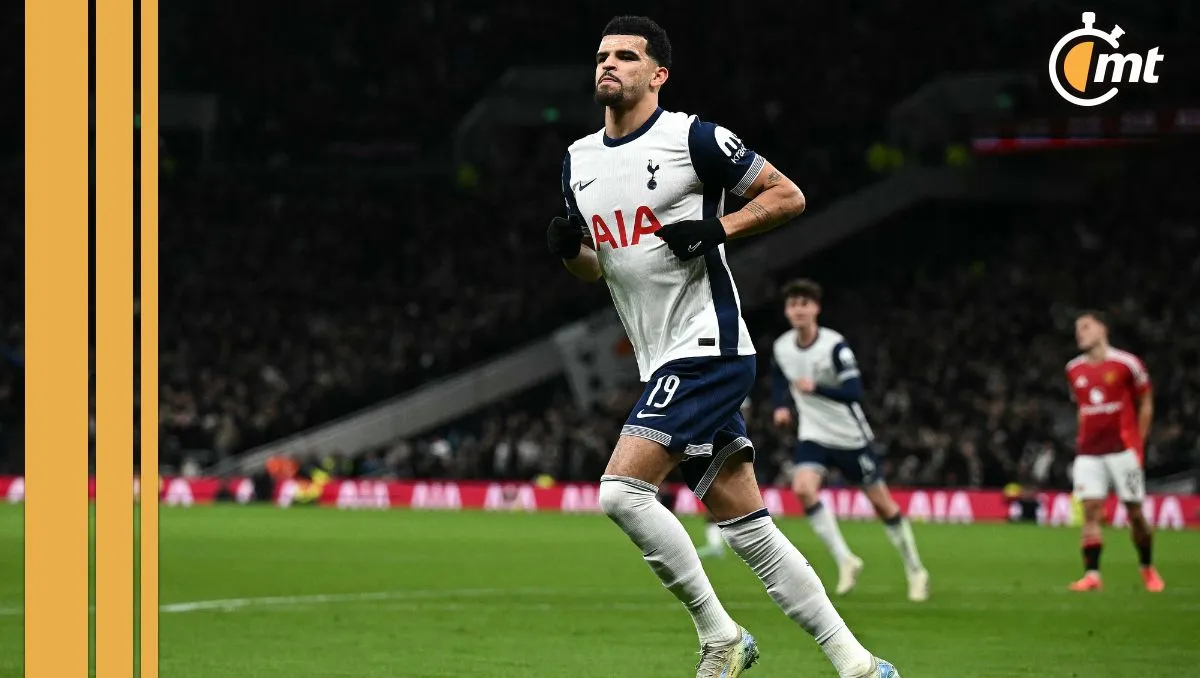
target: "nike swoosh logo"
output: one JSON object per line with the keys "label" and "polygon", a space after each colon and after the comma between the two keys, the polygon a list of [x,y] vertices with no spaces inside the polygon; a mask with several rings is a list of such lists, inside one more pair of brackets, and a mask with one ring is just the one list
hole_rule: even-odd
{"label": "nike swoosh logo", "polygon": [[643,418],[662,417],[666,414],[645,413],[644,410],[638,412],[635,416],[639,419]]}
{"label": "nike swoosh logo", "polygon": [[689,252],[693,252],[697,250],[700,246],[701,244],[702,243],[698,242],[691,246],[686,250]]}
{"label": "nike swoosh logo", "polygon": [[577,183],[577,191],[581,192],[593,183],[596,179],[594,178],[586,183],[584,183],[581,181]]}

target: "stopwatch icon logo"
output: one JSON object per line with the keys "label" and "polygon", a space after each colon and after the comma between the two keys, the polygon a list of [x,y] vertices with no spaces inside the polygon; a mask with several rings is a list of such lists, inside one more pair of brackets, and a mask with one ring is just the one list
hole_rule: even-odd
{"label": "stopwatch icon logo", "polygon": [[[1095,106],[1108,102],[1118,94],[1118,87],[1112,86],[1100,94],[1093,85],[1106,83],[1142,82],[1154,84],[1159,80],[1154,67],[1164,59],[1156,46],[1145,55],[1117,53],[1120,38],[1125,32],[1119,25],[1107,33],[1094,28],[1096,17],[1094,12],[1082,12],[1083,28],[1072,31],[1063,36],[1054,47],[1049,58],[1049,74],[1051,82],[1058,94],[1071,103],[1086,107]],[[1112,53],[1100,53],[1105,43],[1112,49]]]}

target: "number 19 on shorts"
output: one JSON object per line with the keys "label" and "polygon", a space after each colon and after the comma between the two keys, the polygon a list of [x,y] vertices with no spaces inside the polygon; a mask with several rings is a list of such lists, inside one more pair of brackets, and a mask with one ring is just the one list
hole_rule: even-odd
{"label": "number 19 on shorts", "polygon": [[[669,404],[676,392],[680,384],[680,380],[678,376],[674,375],[664,375],[659,377],[653,390],[647,400],[647,405],[656,408],[662,408]],[[662,398],[656,402],[656,398],[662,391]]]}

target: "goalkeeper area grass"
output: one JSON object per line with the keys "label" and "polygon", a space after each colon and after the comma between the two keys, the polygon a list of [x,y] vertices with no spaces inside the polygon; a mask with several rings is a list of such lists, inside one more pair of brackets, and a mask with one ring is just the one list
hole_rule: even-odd
{"label": "goalkeeper area grass", "polygon": [[[693,625],[682,608],[657,582],[631,543],[602,515],[388,511],[212,506],[162,509],[160,544],[160,675],[164,678],[315,676],[332,677],[518,677],[693,677],[698,648]],[[1102,564],[1107,589],[1093,594],[1069,593],[1065,586],[1081,574],[1077,530],[1020,525],[914,525],[919,547],[932,578],[932,598],[922,605],[907,602],[902,566],[878,523],[842,523],[845,536],[867,565],[856,591],[834,602],[864,645],[912,678],[1096,677],[1113,678],[1190,674],[1200,662],[1200,532],[1158,532],[1155,559],[1168,585],[1165,594],[1144,592],[1127,532],[1108,531]],[[835,676],[815,642],[779,612],[751,572],[730,552],[722,560],[704,561],[717,592],[736,619],[758,637],[763,656],[747,676]],[[22,675],[22,508],[0,508],[0,676]],[[804,519],[783,519],[780,525],[832,588],[837,573]],[[699,518],[684,521],[697,541],[704,530]]]}

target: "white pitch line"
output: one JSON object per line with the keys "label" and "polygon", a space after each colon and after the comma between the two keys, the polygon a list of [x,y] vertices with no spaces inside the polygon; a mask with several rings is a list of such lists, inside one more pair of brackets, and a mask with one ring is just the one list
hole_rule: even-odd
{"label": "white pitch line", "polygon": [[[587,592],[582,590],[530,587],[502,588],[425,589],[370,592],[233,598],[176,602],[160,605],[160,613],[175,614],[212,611],[231,612],[258,607],[299,607],[311,605],[366,602],[412,602],[429,601],[447,606],[454,605],[452,598],[475,598],[510,595],[521,596],[566,596],[566,601],[543,603],[524,601],[517,605],[542,609],[579,606],[587,607],[590,603],[580,603],[571,599]],[[940,602],[951,608],[1006,609],[1004,604],[987,604],[964,599],[963,595],[982,594],[998,595],[1051,595],[1057,600],[1048,607],[1070,609],[1069,599],[1079,596],[1063,589],[1046,590],[1024,589],[1013,587],[956,587],[931,599],[931,607]],[[632,611],[639,610],[660,609],[657,602],[615,600],[611,593],[598,592],[607,599],[600,607]],[[860,594],[896,593],[900,587],[860,586],[855,590]],[[913,604],[902,601],[860,601],[856,603],[871,607],[909,607]],[[729,600],[725,606],[732,609],[756,609],[767,602],[761,602]],[[24,608],[15,606],[0,606],[0,617],[24,616]],[[1190,601],[1172,609],[1195,610],[1199,607]],[[1177,587],[1172,592],[1190,594],[1195,593],[1194,587]],[[677,603],[665,601],[661,609],[677,608]],[[1030,608],[1029,602],[1013,603],[1020,609]]]}
{"label": "white pitch line", "polygon": [[[229,612],[254,607],[280,606],[284,607],[320,604],[384,601],[446,600],[458,597],[466,598],[511,595],[535,595],[556,594],[558,590],[542,588],[475,588],[471,589],[434,589],[395,591],[255,597],[203,600],[179,602],[160,605],[159,612],[167,614],[213,611]],[[0,617],[11,616],[22,616],[24,612],[22,607],[0,607]],[[93,614],[96,609],[92,605],[88,611]]]}
{"label": "white pitch line", "polygon": [[535,595],[547,593],[549,589],[533,588],[478,588],[474,589],[440,589],[333,594],[236,598],[183,602],[160,605],[160,613],[185,613],[203,611],[233,611],[250,607],[267,606],[293,606],[336,603],[384,601],[442,600],[458,597],[482,597],[508,595]]}

